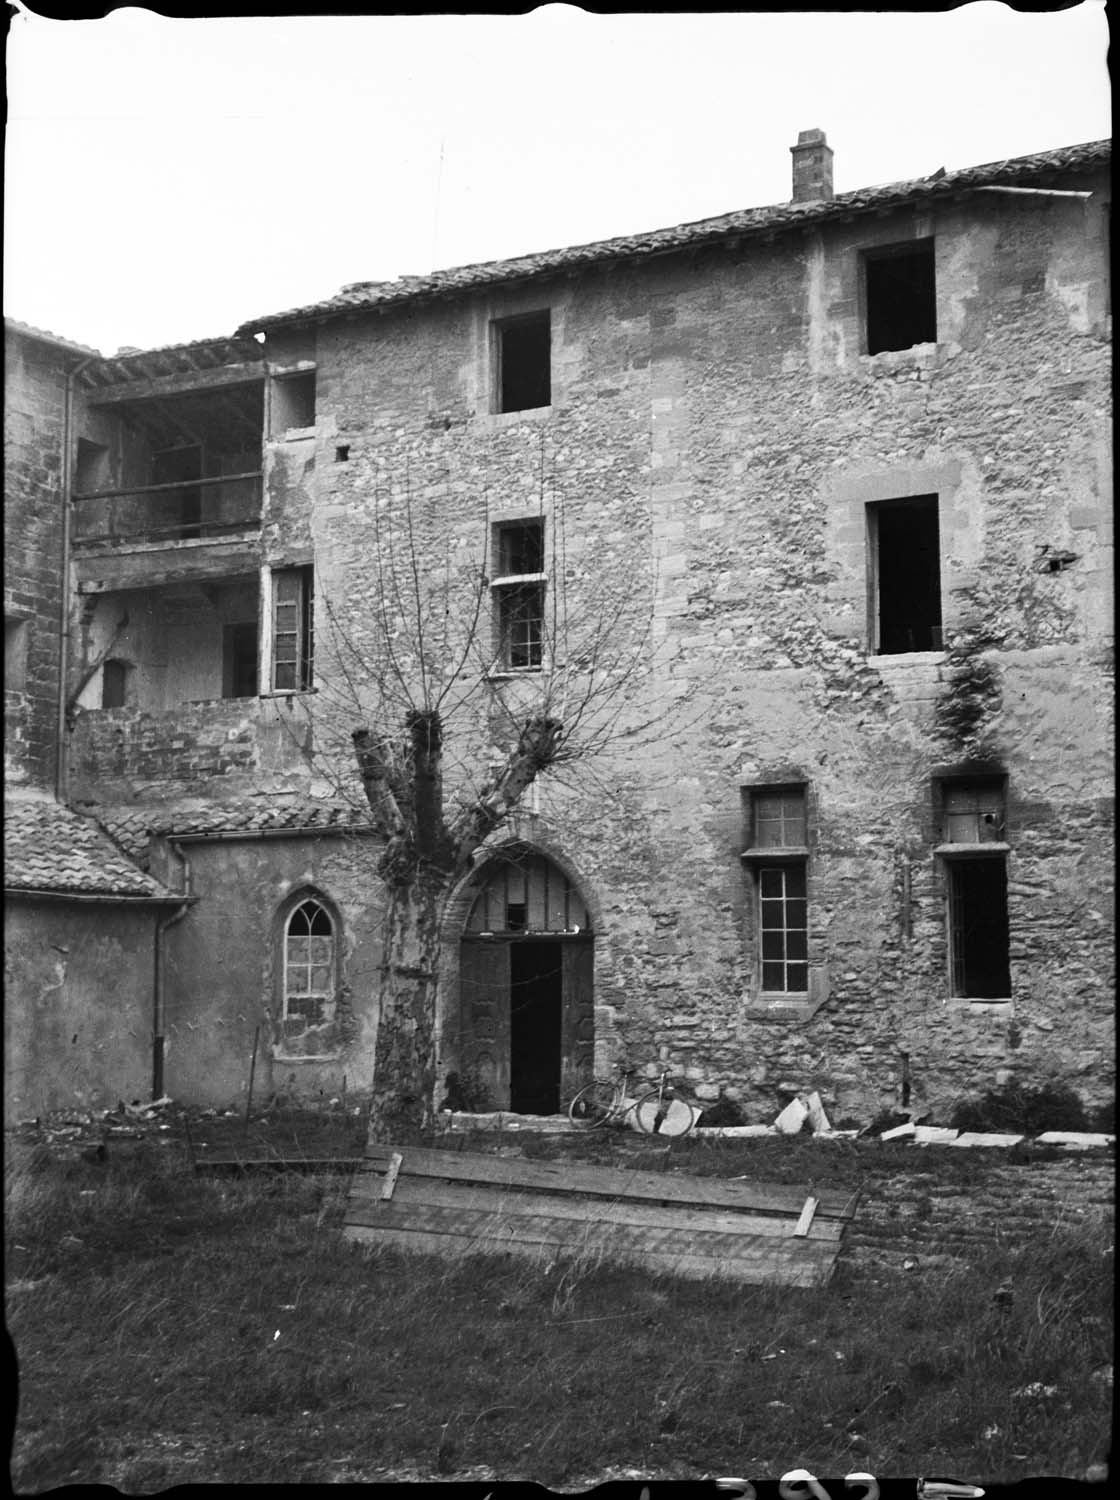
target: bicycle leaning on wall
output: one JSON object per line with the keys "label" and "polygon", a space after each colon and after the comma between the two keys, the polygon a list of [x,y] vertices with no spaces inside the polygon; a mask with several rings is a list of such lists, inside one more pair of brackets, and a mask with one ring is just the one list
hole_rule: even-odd
{"label": "bicycle leaning on wall", "polygon": [[681,1096],[667,1068],[661,1071],[656,1085],[641,1093],[637,1092],[647,1081],[632,1070],[619,1065],[612,1080],[595,1079],[577,1092],[570,1104],[568,1114],[574,1125],[589,1128],[603,1127],[609,1123],[628,1124],[631,1115],[640,1131],[665,1137],[682,1137],[692,1130],[701,1113],[700,1109]]}

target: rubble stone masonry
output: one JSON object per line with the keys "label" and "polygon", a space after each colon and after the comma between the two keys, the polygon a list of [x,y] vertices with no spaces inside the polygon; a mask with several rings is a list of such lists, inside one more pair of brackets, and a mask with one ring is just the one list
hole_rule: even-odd
{"label": "rubble stone masonry", "polygon": [[72,356],[67,360],[49,344],[22,337],[6,339],[5,402],[5,582],[4,599],[6,646],[5,701],[5,775],[10,781],[50,784],[54,779],[58,691],[58,663],[62,568],[62,517],[61,474],[66,370],[76,363]]}
{"label": "rubble stone masonry", "polygon": [[[541,513],[564,547],[552,565],[570,618],[591,607],[596,581],[649,593],[656,650],[634,720],[653,715],[658,731],[619,741],[586,776],[545,782],[534,837],[565,852],[606,920],[595,945],[599,1059],[667,1060],[710,1094],[725,1086],[755,1118],[767,1118],[785,1090],[820,1089],[835,1116],[900,1102],[931,1110],[1009,1077],[1067,1076],[1089,1103],[1109,1096],[1111,811],[1111,549],[1107,433],[1109,364],[1100,201],[981,195],[925,213],[908,210],[736,248],[722,247],[323,327],[317,351],[320,446],[313,530],[318,581],[360,651],[372,621],[370,545],[386,505],[408,509],[433,591],[452,561],[480,565],[487,524]],[[933,777],[979,761],[1007,773],[1012,995],[990,1005],[949,996],[944,868],[933,852]],[[792,780],[809,787],[810,997],[797,1009],[760,998],[753,887],[739,860],[744,841],[743,787]],[[927,494],[938,496],[945,650],[882,657],[869,649],[868,503]],[[871,357],[861,352],[861,252],[929,235],[936,245],[938,342]],[[552,406],[523,413],[492,414],[491,322],[546,306],[553,322]],[[1038,571],[1046,551],[1076,554],[1065,571]]]}
{"label": "rubble stone masonry", "polygon": [[[75,732],[72,775],[88,800],[121,803],[240,798],[352,783],[346,734],[363,712],[362,668],[376,658],[388,549],[420,578],[423,627],[453,661],[473,580],[491,575],[494,525],[544,517],[553,655],[574,662],[606,621],[620,660],[638,662],[624,719],[596,760],[547,776],[513,831],[572,870],[595,920],[596,1064],[667,1062],[709,1100],[725,1089],[753,1120],[769,1120],[788,1093],[819,1090],[833,1122],[901,1105],[943,1120],[953,1101],[1008,1081],[1068,1080],[1091,1107],[1112,1097],[1112,574],[1106,180],[1080,175],[1089,199],[980,192],[744,239],[340,317],[267,339],[272,368],[316,362],[316,433],[267,444],[263,555],[276,566],[315,561],[315,691],[288,704],[244,699],[156,715],[126,708],[82,714]],[[1011,995],[980,1003],[951,995],[945,859],[935,853],[937,778],[979,766],[1006,775]],[[809,992],[781,1003],[761,992],[755,879],[742,859],[750,788],[792,782],[807,788]],[[379,897],[368,853],[340,846],[305,868],[298,850],[207,855],[198,870],[235,912],[263,882],[276,896],[306,880],[352,913],[364,980],[353,989],[354,1024],[330,1067],[353,1080],[371,1072]],[[944,649],[883,656],[875,651],[869,504],[936,495]],[[935,248],[937,342],[865,354],[863,253],[931,237]],[[236,1013],[241,1074],[270,981],[259,954],[207,970],[206,1014],[189,1014],[190,954],[217,953],[220,934],[200,907],[172,933],[178,1059],[191,1052],[187,1031]],[[521,412],[495,412],[494,323],[547,308],[551,316],[551,405]],[[483,701],[478,713],[448,715],[448,796],[479,780],[509,735]],[[460,934],[449,930],[444,1033],[460,1012],[453,960]],[[416,626],[402,603],[397,663],[414,666]],[[484,586],[482,636],[488,646],[492,603]]]}

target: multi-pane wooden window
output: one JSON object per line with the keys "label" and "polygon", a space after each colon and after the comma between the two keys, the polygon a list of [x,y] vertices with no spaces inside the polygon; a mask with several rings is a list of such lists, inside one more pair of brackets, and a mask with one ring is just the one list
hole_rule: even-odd
{"label": "multi-pane wooden window", "polygon": [[756,890],[760,988],[763,994],[805,994],[808,990],[807,845],[806,796],[804,786],[767,786],[749,790],[749,836],[743,859],[753,867]]}
{"label": "multi-pane wooden window", "polygon": [[333,920],[324,906],[314,899],[307,899],[293,909],[285,923],[284,946],[284,1017],[286,1022],[298,1021],[307,1026],[318,1025],[333,1018],[335,995],[336,938]]}
{"label": "multi-pane wooden window", "polygon": [[301,567],[273,571],[272,650],[272,690],[276,692],[296,692],[309,690],[312,686],[313,648],[313,571],[311,567]]}
{"label": "multi-pane wooden window", "polygon": [[544,612],[546,577],[544,565],[544,522],[541,517],[495,526],[494,548],[497,576],[490,580],[494,609],[498,669],[505,671],[539,670],[543,662]]}
{"label": "multi-pane wooden window", "polygon": [[761,958],[761,990],[767,993],[804,992],[808,990],[806,868],[802,862],[788,865],[760,866],[757,872],[759,905],[759,927]]}
{"label": "multi-pane wooden window", "polygon": [[750,847],[755,850],[777,848],[802,849],[806,847],[805,793],[803,787],[755,789],[751,799],[752,824]]}

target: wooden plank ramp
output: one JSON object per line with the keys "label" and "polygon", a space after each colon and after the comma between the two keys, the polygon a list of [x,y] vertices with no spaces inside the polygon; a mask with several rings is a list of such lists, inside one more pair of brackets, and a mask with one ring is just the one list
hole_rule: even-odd
{"label": "wooden plank ramp", "polygon": [[343,1231],[345,1239],[446,1255],[491,1252],[553,1261],[557,1256],[588,1256],[637,1264],[651,1271],[694,1277],[717,1276],[749,1284],[825,1285],[834,1271],[845,1227],[854,1214],[858,1195],[753,1182],[494,1156],[414,1147],[371,1144],[351,1186]]}

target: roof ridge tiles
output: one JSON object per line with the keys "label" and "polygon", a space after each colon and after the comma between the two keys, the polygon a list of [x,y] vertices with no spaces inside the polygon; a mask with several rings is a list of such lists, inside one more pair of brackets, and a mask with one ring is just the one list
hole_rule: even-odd
{"label": "roof ridge tiles", "polygon": [[1082,168],[1104,163],[1110,156],[1110,140],[1098,140],[949,171],[922,178],[861,188],[830,198],[749,208],[643,232],[573,246],[559,247],[498,260],[436,270],[425,276],[403,276],[394,281],[351,282],[330,298],[242,323],[236,333],[241,336],[288,323],[318,321],[424,298],[450,295],[497,282],[534,278],[597,261],[657,254],[756,231],[780,230],[919,198],[943,197],[992,182],[1000,176],[1028,177],[1038,173]]}

